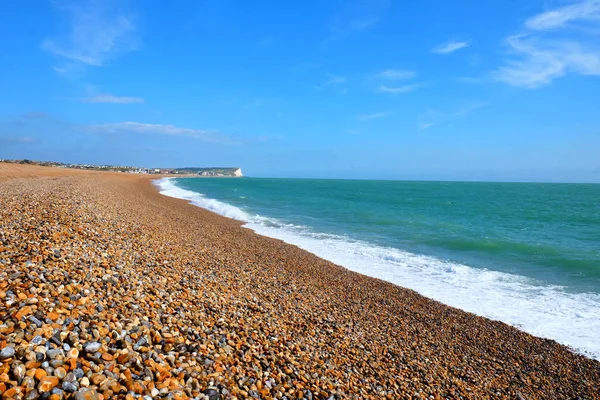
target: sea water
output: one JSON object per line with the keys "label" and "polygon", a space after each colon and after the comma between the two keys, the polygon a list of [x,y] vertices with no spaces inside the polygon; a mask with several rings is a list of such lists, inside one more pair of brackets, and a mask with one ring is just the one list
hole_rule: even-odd
{"label": "sea water", "polygon": [[583,354],[600,360],[600,185],[588,184],[498,183],[275,179],[166,178],[156,182],[162,194],[188,200],[194,204],[225,216],[245,222],[247,227],[263,235],[284,240],[351,270],[389,281],[451,306],[507,323],[537,336],[553,339]]}

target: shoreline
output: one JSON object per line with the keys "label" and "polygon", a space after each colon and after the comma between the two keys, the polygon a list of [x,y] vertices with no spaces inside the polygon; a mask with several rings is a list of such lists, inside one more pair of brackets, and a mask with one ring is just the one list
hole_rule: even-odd
{"label": "shoreline", "polygon": [[[194,205],[226,217],[241,221],[244,227],[261,236],[277,239],[298,247],[318,257],[360,274],[385,281],[400,287],[411,289],[428,298],[449,306],[492,320],[502,322],[537,337],[554,340],[564,345],[575,353],[600,361],[600,344],[593,332],[600,331],[600,294],[590,292],[578,293],[565,292],[551,284],[541,286],[524,276],[491,270],[475,268],[469,265],[446,261],[433,256],[413,253],[397,248],[385,247],[356,239],[348,241],[339,236],[331,237],[327,233],[311,230],[309,234],[287,229],[281,221],[273,220],[268,213],[254,216],[233,205],[184,188],[176,184],[177,178],[160,178],[152,182],[160,193],[166,196],[184,200]],[[584,314],[585,318],[572,319],[571,315],[575,313]],[[271,222],[267,226],[262,222],[266,218]],[[390,259],[402,261],[402,267]],[[505,281],[513,284],[507,288]],[[319,235],[318,240],[311,234]],[[527,310],[525,315],[520,310]]]}
{"label": "shoreline", "polygon": [[[426,298],[413,291],[344,269],[285,242],[258,235],[238,222],[179,200],[160,195],[149,178],[96,172],[53,174],[40,167],[27,167],[19,171],[0,168],[1,236],[0,268],[1,296],[0,348],[14,347],[14,355],[1,359],[0,374],[6,373],[9,381],[0,381],[1,392],[17,388],[13,370],[21,361],[27,372],[41,369],[28,360],[36,330],[46,331],[41,340],[53,349],[53,328],[68,334],[55,339],[78,351],[77,357],[57,356],[66,360],[64,371],[81,369],[90,382],[85,387],[77,377],[78,387],[106,397],[136,394],[173,393],[182,398],[218,393],[223,398],[246,398],[256,393],[261,397],[362,398],[433,398],[600,398],[600,362],[575,354],[557,342],[532,336],[503,323],[482,318]],[[69,339],[76,327],[65,320],[75,315],[84,323],[76,339]],[[118,338],[122,329],[132,342]],[[63,284],[65,272],[72,277],[68,285]],[[43,383],[33,376],[35,391]],[[99,343],[98,349],[84,350],[92,343]],[[17,343],[15,331],[25,332]],[[9,290],[16,297],[7,304]],[[14,247],[19,243],[29,243],[27,248]],[[54,386],[64,385],[64,376]]]}

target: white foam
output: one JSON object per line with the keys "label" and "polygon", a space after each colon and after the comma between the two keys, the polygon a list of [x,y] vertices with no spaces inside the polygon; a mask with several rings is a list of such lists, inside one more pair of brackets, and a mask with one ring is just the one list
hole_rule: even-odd
{"label": "white foam", "polygon": [[589,357],[600,360],[600,295],[593,293],[576,294],[567,292],[562,287],[545,285],[532,279],[517,275],[476,268],[449,262],[432,257],[414,254],[397,249],[378,246],[340,236],[312,232],[307,227],[284,224],[274,219],[250,215],[238,208],[177,187],[168,178],[156,182],[163,194],[189,200],[194,204],[220,214],[246,222],[246,226],[259,234],[279,239],[302,248],[319,256],[354,271],[412,289],[427,297],[481,316],[507,323],[536,336],[553,339]]}
{"label": "white foam", "polygon": [[164,178],[153,182],[158,186],[161,194],[171,197],[188,200],[195,205],[209,210],[221,215],[234,219],[247,222],[250,220],[250,216],[239,208],[216,200],[207,198],[201,194],[180,188],[173,183],[171,178]]}

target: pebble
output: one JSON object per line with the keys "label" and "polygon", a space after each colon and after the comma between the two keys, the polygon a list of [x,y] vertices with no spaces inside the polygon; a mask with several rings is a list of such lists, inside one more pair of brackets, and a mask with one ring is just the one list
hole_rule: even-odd
{"label": "pebble", "polygon": [[218,400],[220,399],[220,395],[217,389],[215,388],[208,388],[204,393],[208,398],[208,400]]}
{"label": "pebble", "polygon": [[20,363],[18,364],[14,363],[16,364],[13,364],[13,375],[18,382],[19,382],[24,378],[26,373],[26,369],[25,365]]}
{"label": "pebble", "polygon": [[74,394],[73,399],[76,400],[100,400],[100,398],[98,394],[95,390],[87,388],[82,388]]}
{"label": "pebble", "polygon": [[64,352],[60,349],[51,349],[46,351],[46,357],[53,359],[62,354]]}
{"label": "pebble", "polygon": [[59,367],[54,370],[54,376],[55,376],[62,380],[63,379],[66,377],[67,373],[65,369],[61,367]]}
{"label": "pebble", "polygon": [[62,388],[65,392],[69,393],[73,393],[78,390],[78,385],[72,382],[71,382],[66,381],[62,383]]}
{"label": "pebble", "polygon": [[33,338],[30,343],[34,345],[38,345],[42,343],[43,343],[43,337],[38,335]]}
{"label": "pebble", "polygon": [[78,349],[74,348],[71,348],[71,349],[67,351],[67,358],[70,359],[77,359],[79,355],[79,353]]}
{"label": "pebble", "polygon": [[37,390],[35,389],[33,389],[27,393],[25,397],[25,400],[32,400],[36,399],[40,396]]}
{"label": "pebble", "polygon": [[92,342],[85,345],[84,350],[88,353],[94,353],[98,351],[101,347],[101,343],[96,342]]}
{"label": "pebble", "polygon": [[49,392],[58,385],[59,381],[60,380],[56,377],[52,376],[46,376],[41,379],[40,380],[38,385],[37,388],[39,392]]}
{"label": "pebble", "polygon": [[15,353],[14,348],[14,347],[9,346],[4,348],[0,351],[0,360],[4,360],[13,357]]}

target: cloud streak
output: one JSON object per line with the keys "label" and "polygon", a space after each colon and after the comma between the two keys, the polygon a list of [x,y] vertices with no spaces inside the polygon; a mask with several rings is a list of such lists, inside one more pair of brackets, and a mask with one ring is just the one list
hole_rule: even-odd
{"label": "cloud streak", "polygon": [[432,52],[437,54],[444,55],[452,53],[459,50],[470,46],[471,45],[470,41],[450,41],[439,45],[432,49]]}
{"label": "cloud streak", "polygon": [[243,105],[242,106],[241,108],[245,110],[248,110],[260,108],[264,106],[266,102],[260,99],[255,99]]}
{"label": "cloud streak", "polygon": [[119,9],[120,4],[112,0],[92,0],[76,1],[72,0],[57,3],[57,8],[65,21],[66,31],[60,34],[44,40],[41,45],[42,49],[52,54],[63,61],[62,65],[54,67],[57,72],[66,74],[84,66],[101,66],[120,54],[136,50],[139,44],[133,18]]}
{"label": "cloud streak", "polygon": [[469,104],[457,110],[450,112],[441,112],[430,109],[420,116],[418,125],[420,130],[424,130],[438,124],[463,118],[474,111],[488,105],[484,102],[477,102],[475,103]]}
{"label": "cloud streak", "polygon": [[600,75],[600,48],[597,28],[600,21],[600,0],[583,0],[574,4],[547,11],[529,18],[524,24],[523,32],[505,38],[505,45],[513,56],[491,74],[496,80],[512,86],[532,89],[546,85],[559,78],[568,74],[589,75]]}
{"label": "cloud streak", "polygon": [[374,113],[357,115],[356,119],[360,121],[366,121],[383,118],[388,116],[391,114],[388,112],[378,112]]}
{"label": "cloud streak", "polygon": [[325,87],[337,84],[345,83],[347,80],[346,78],[342,76],[338,76],[330,74],[328,74],[328,78],[330,78],[321,86]]}
{"label": "cloud streak", "polygon": [[296,73],[310,71],[318,69],[322,66],[321,65],[317,63],[311,62],[306,62],[293,66],[290,70],[291,72]]}
{"label": "cloud streak", "polygon": [[336,13],[327,28],[329,33],[323,43],[329,43],[343,39],[356,33],[362,32],[371,28],[378,23],[385,12],[391,5],[391,0],[351,0],[344,2],[342,7]]}
{"label": "cloud streak", "polygon": [[37,142],[37,140],[31,137],[25,136],[0,136],[0,143],[7,145],[29,144],[33,144]]}
{"label": "cloud streak", "polygon": [[412,84],[410,85],[405,85],[397,87],[393,87],[382,85],[377,88],[376,91],[382,93],[386,93],[395,95],[409,93],[413,91],[424,85],[422,84]]}
{"label": "cloud streak", "polygon": [[115,123],[92,125],[87,126],[87,130],[95,133],[108,134],[142,134],[187,137],[209,142],[231,144],[237,142],[232,138],[215,131],[176,127],[175,125],[150,124],[134,122],[122,122]]}
{"label": "cloud streak", "polygon": [[33,112],[29,112],[22,115],[23,118],[30,119],[40,119],[47,118],[48,116],[48,114],[44,112],[34,111]]}
{"label": "cloud streak", "polygon": [[539,14],[529,19],[525,22],[525,26],[529,29],[534,30],[551,30],[567,26],[569,22],[582,21],[596,21],[600,20],[600,1],[596,0],[587,0]]}
{"label": "cloud streak", "polygon": [[120,96],[116,96],[109,94],[99,94],[94,96],[81,99],[83,103],[100,103],[123,104],[128,104],[143,103],[146,101],[142,98],[136,97]]}
{"label": "cloud streak", "polygon": [[322,89],[333,86],[338,86],[342,84],[347,82],[347,78],[343,76],[339,76],[331,74],[327,74],[327,79],[323,84],[319,85],[314,85],[313,87],[318,89]]}
{"label": "cloud streak", "polygon": [[386,69],[376,74],[375,77],[379,79],[386,80],[408,80],[413,78],[417,75],[415,71],[399,69]]}

